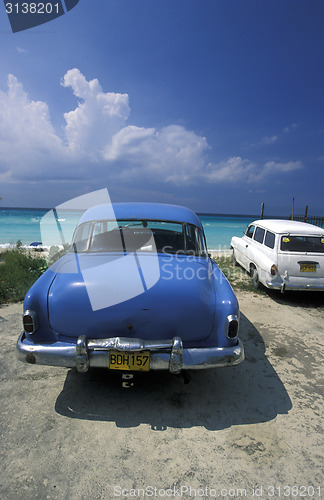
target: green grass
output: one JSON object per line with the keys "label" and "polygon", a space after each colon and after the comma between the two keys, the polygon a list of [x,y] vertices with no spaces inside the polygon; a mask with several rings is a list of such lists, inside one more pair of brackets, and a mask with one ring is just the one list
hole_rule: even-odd
{"label": "green grass", "polygon": [[25,295],[30,287],[47,268],[47,264],[45,258],[34,257],[18,248],[16,249],[3,252],[0,256],[0,304],[4,304],[10,302],[14,302],[23,300]]}
{"label": "green grass", "polygon": [[264,293],[263,289],[255,289],[252,284],[251,279],[247,272],[239,266],[234,266],[233,263],[232,257],[220,255],[219,257],[213,257],[213,259],[226,277],[232,286],[234,291],[241,290],[252,291],[258,293]]}
{"label": "green grass", "polygon": [[[0,304],[4,304],[23,300],[28,290],[43,272],[47,269],[48,265],[45,259],[34,255],[29,254],[17,247],[17,249],[3,252],[0,256]],[[255,290],[252,285],[249,275],[239,266],[233,266],[232,259],[233,258],[221,255],[213,258],[231,284],[234,290],[243,290],[264,293],[262,290]]]}

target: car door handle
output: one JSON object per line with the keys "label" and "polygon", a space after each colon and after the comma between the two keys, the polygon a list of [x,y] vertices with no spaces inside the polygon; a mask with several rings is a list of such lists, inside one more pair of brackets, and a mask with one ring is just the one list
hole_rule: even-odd
{"label": "car door handle", "polygon": [[247,243],[246,248],[248,248],[248,244]]}

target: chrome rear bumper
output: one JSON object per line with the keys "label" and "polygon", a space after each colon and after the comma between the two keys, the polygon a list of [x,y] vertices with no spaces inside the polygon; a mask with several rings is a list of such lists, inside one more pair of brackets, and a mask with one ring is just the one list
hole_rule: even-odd
{"label": "chrome rear bumper", "polygon": [[100,367],[109,368],[109,353],[111,349],[123,352],[132,351],[150,351],[150,370],[168,370],[172,373],[177,374],[183,369],[189,369],[196,370],[237,365],[244,360],[244,349],[239,339],[236,346],[223,348],[183,348],[182,340],[177,336],[170,340],[154,341],[146,341],[139,339],[117,337],[105,339],[88,339],[83,335],[79,337],[76,344],[61,342],[50,344],[34,344],[28,340],[23,332],[17,342],[17,356],[20,361],[32,364],[38,364],[52,366],[61,366],[71,368],[75,367],[80,372],[86,372],[89,367]]}
{"label": "chrome rear bumper", "polygon": [[287,282],[279,283],[275,283],[270,281],[266,281],[266,287],[270,289],[275,289],[280,290],[283,292],[287,290],[306,291],[324,291],[324,284],[320,284],[308,283],[309,284],[301,283],[291,283]]}

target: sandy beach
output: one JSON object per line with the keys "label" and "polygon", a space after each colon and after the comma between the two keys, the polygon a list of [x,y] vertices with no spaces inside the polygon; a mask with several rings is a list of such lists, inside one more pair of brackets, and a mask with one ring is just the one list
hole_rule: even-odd
{"label": "sandy beach", "polygon": [[166,496],[165,491],[181,493],[183,498],[206,498],[224,498],[283,497],[283,492],[295,486],[300,495],[308,488],[308,498],[319,498],[319,488],[323,486],[323,335],[324,308],[319,294],[259,294],[241,291],[237,293],[241,310],[241,335],[246,351],[246,359],[240,366],[192,374],[190,383],[185,386],[182,377],[156,373],[137,378],[134,390],[121,389],[120,376],[101,370],[81,374],[61,368],[25,365],[15,359],[15,345],[21,326],[22,303],[5,306],[0,309],[1,339],[3,358],[1,365],[2,414],[1,419],[2,442],[1,451],[2,499],[77,499],[146,498],[139,489],[145,489],[145,493],[156,492],[155,498]]}

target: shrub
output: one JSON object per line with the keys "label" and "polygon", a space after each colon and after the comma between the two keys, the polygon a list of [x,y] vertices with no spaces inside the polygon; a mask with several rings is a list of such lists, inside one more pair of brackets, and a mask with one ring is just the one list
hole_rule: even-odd
{"label": "shrub", "polygon": [[31,286],[46,269],[47,265],[45,259],[37,257],[33,257],[17,249],[15,250],[6,251],[0,255],[0,304],[15,301],[23,300],[26,293]]}
{"label": "shrub", "polygon": [[226,277],[232,286],[235,291],[241,290],[252,291],[256,293],[263,293],[262,290],[255,290],[251,282],[251,280],[248,274],[244,269],[239,266],[234,266],[232,257],[220,255],[221,256],[214,256],[213,259]]}
{"label": "shrub", "polygon": [[66,244],[62,246],[64,247],[62,248],[61,248],[57,246],[51,246],[49,252],[47,259],[47,262],[48,268],[60,258],[66,254],[70,246],[70,244]]}

